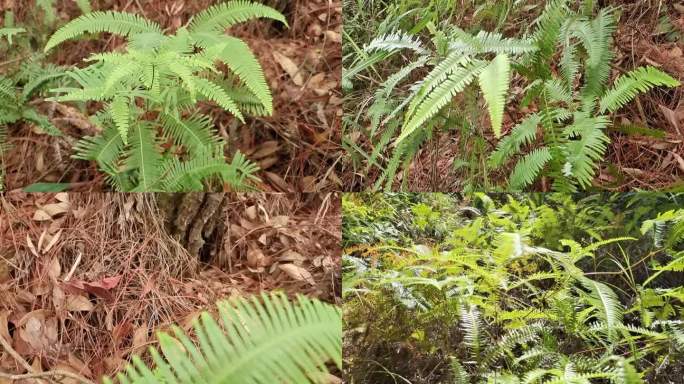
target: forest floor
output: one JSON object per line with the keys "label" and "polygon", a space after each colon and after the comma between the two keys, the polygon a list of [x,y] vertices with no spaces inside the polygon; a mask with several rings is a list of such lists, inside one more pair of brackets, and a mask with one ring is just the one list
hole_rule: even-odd
{"label": "forest floor", "polygon": [[[170,235],[158,206],[161,195],[145,194],[100,194],[94,193],[28,194],[18,192],[0,196],[0,336],[36,371],[67,370],[94,380],[121,370],[133,354],[141,354],[147,360],[147,348],[158,344],[154,333],[176,324],[188,332],[193,321],[202,310],[215,310],[215,302],[220,299],[245,296],[263,291],[283,291],[290,296],[302,294],[338,305],[340,294],[340,202],[337,194],[284,195],[280,194],[231,194],[227,204],[217,217],[229,228],[228,235],[215,240],[218,254],[229,254],[228,267],[219,267],[204,257],[193,256]],[[0,351],[0,371],[23,373],[18,357]]]}
{"label": "forest floor", "polygon": [[[226,112],[216,110],[211,113],[218,128],[232,152],[239,150],[261,167],[259,190],[281,192],[307,192],[340,190],[341,180],[335,168],[341,157],[339,138],[342,102],[340,89],[342,8],[340,0],[283,1],[275,0],[266,3],[274,6],[286,15],[290,29],[265,21],[255,21],[233,28],[232,33],[247,42],[263,67],[274,98],[274,115],[267,118],[251,118],[243,125]],[[73,191],[102,191],[108,188],[93,163],[70,159],[74,139],[82,137],[81,129],[67,122],[84,120],[74,109],[54,108],[49,112],[54,122],[67,136],[57,138],[38,133],[28,124],[14,125],[9,131],[10,150],[5,153],[6,190],[18,189],[37,182],[52,182],[71,183]],[[217,2],[212,0],[190,1],[130,1],[116,0],[94,10],[116,10],[139,14],[160,23],[165,28],[176,29],[187,22],[191,16]],[[49,61],[59,65],[80,65],[90,53],[115,49],[123,42],[118,38],[103,37],[95,40],[65,43]],[[24,1],[3,0],[5,9],[13,9],[18,23],[34,23],[41,13],[32,5],[28,7]],[[56,4],[61,24],[80,15],[72,0],[57,0]],[[0,74],[9,66],[22,61],[25,57],[0,58]]]}
{"label": "forest floor", "polygon": [[[684,86],[675,89],[655,90],[639,97],[612,117],[623,126],[634,124],[659,131],[646,135],[612,128],[608,133],[611,141],[593,183],[595,188],[612,191],[626,191],[635,189],[660,190],[680,187],[684,175]],[[614,35],[615,59],[611,79],[641,66],[655,66],[680,81],[684,81],[684,8],[676,2],[651,0],[631,2],[620,0],[597,1],[601,8],[613,6],[621,9],[617,30]],[[491,169],[471,161],[480,154],[493,152],[498,141],[488,128],[483,139],[461,136],[456,128],[446,127],[435,131],[414,157],[408,168],[408,179],[401,171],[397,175],[395,187],[402,185],[409,191],[458,191],[467,188],[479,189],[484,185],[505,185],[515,163],[499,169]],[[515,6],[498,31],[507,36],[520,36],[538,17],[546,2],[526,1]],[[492,31],[497,28],[495,17],[487,18],[482,8],[464,6],[453,12],[446,12],[453,17],[447,22],[466,30],[470,29]],[[390,65],[374,67],[373,75],[359,76],[359,86],[347,96],[349,105],[363,105],[375,93],[374,74],[384,79],[400,68]],[[378,15],[361,17],[367,24],[363,29],[347,31],[360,48],[377,36],[375,31],[394,22],[384,19],[384,9],[378,8]],[[354,165],[348,160],[343,166],[350,171],[344,173],[345,190],[361,191],[367,189],[381,175],[382,169],[371,167],[369,173],[353,172]],[[522,97],[523,89],[513,77],[511,89],[513,95],[506,108],[503,120],[503,135],[507,135],[514,126],[522,120],[529,111],[519,109],[517,105]],[[353,131],[347,133],[351,142],[365,149],[370,148],[367,138]],[[552,185],[546,180],[540,180],[531,187],[532,191],[549,191]],[[350,7],[344,9],[351,19],[359,12],[350,1]],[[476,125],[490,126],[484,112]],[[408,16],[420,20],[427,15],[422,12]],[[478,161],[484,162],[487,157],[483,156]]]}

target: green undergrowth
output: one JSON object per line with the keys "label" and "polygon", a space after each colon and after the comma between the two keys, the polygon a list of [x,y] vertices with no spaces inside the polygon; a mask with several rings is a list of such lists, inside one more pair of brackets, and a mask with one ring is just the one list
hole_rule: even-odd
{"label": "green undergrowth", "polygon": [[343,197],[343,271],[345,373],[349,383],[545,383],[606,383],[625,384],[677,382],[684,370],[684,195],[646,193],[573,195],[563,194],[350,194]]}

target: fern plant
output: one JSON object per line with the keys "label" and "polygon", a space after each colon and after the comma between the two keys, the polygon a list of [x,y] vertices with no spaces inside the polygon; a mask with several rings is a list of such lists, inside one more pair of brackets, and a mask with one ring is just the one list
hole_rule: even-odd
{"label": "fern plant", "polygon": [[[369,110],[372,123],[370,137],[374,136],[378,127],[389,122],[405,109],[399,135],[393,143],[396,147],[387,167],[376,183],[377,189],[384,181],[389,189],[393,183],[395,175],[402,161],[410,161],[421,144],[431,133],[431,127],[435,118],[451,101],[458,94],[474,83],[478,84],[486,103],[493,132],[497,137],[501,136],[503,113],[511,75],[511,61],[536,49],[528,40],[507,38],[498,33],[481,32],[474,36],[455,28],[447,31],[435,31],[432,42],[435,48],[429,51],[419,39],[402,32],[388,34],[377,38],[365,47],[367,53],[382,52],[388,57],[402,50],[410,50],[417,56],[416,60],[405,66],[381,84],[374,97],[374,103]],[[409,92],[400,103],[394,102],[392,95],[397,85],[406,80],[414,71],[430,66],[428,74],[412,84]],[[389,124],[387,133],[376,147],[380,149],[389,143],[397,127]],[[369,163],[373,163],[380,153],[379,149],[372,154]]]}
{"label": "fern plant", "polygon": [[35,62],[29,61],[23,65],[18,72],[9,77],[0,75],[0,190],[3,190],[3,175],[4,169],[3,152],[8,149],[7,139],[7,125],[25,122],[37,127],[43,132],[52,136],[62,136],[61,132],[35,105],[30,102],[50,85],[64,76],[64,69],[51,65],[42,66]]}
{"label": "fern plant", "polygon": [[[161,353],[150,347],[150,353],[155,366],[151,369],[137,356],[133,357],[132,362],[125,370],[117,375],[115,382],[137,384],[176,383],[180,384],[201,383],[211,384],[226,383],[262,384],[267,383],[291,383],[295,384],[320,383],[322,374],[327,372],[326,364],[331,363],[341,370],[342,353],[341,336],[342,329],[341,310],[335,306],[301,296],[293,304],[283,294],[263,295],[258,298],[247,299],[242,298],[234,302],[218,302],[218,321],[207,312],[202,313],[194,325],[194,332],[198,340],[197,345],[192,342],[182,329],[173,326],[173,334],[158,333]],[[105,379],[104,383],[112,383],[112,379]]]}
{"label": "fern plant", "polygon": [[[557,0],[548,3],[538,23],[538,28],[533,37],[537,50],[524,58],[517,70],[533,81],[528,87],[521,105],[526,106],[535,101],[539,111],[528,116],[512,129],[511,133],[500,141],[490,157],[490,163],[496,167],[501,167],[528,145],[533,145],[540,136],[544,145],[533,150],[519,158],[509,178],[509,187],[514,190],[521,190],[531,185],[542,175],[548,175],[553,181],[553,190],[571,192],[589,187],[596,174],[599,162],[604,156],[610,140],[606,132],[611,123],[609,114],[617,111],[631,101],[639,94],[660,86],[667,87],[676,87],[681,84],[669,75],[653,67],[638,68],[617,78],[612,85],[608,87],[612,58],[612,35],[615,29],[613,10],[609,8],[601,9],[593,19],[571,10],[565,0]],[[550,72],[557,45],[561,48],[558,74]],[[592,12],[594,7],[588,7],[585,12]]]}
{"label": "fern plant", "polygon": [[[96,161],[115,189],[127,191],[182,191],[203,189],[208,182],[216,181],[228,184],[233,189],[248,188],[255,177],[256,166],[239,153],[227,164],[224,152],[225,142],[217,133],[210,118],[196,111],[196,103],[203,100],[215,104],[244,122],[244,113],[269,116],[272,112],[272,98],[260,65],[246,43],[239,39],[223,34],[227,28],[256,17],[272,18],[286,24],[284,16],[270,7],[247,1],[238,0],[215,5],[196,15],[188,25],[181,28],[172,35],[165,35],[158,24],[133,14],[117,12],[92,12],[75,19],[58,30],[45,45],[46,53],[65,41],[90,33],[107,32],[125,37],[128,43],[123,51],[93,54],[87,61],[93,63],[87,67],[71,71],[69,75],[80,87],[56,88],[52,100],[81,102],[92,101],[100,102],[104,106],[94,120],[103,130],[97,137],[86,137],[76,145],[76,158]],[[217,63],[224,63],[231,71],[227,76],[220,71]]]}

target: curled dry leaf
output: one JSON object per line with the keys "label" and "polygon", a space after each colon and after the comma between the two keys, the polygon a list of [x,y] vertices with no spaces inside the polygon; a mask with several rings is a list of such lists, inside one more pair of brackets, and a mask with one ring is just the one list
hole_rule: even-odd
{"label": "curled dry leaf", "polygon": [[75,312],[83,311],[87,312],[93,310],[94,306],[92,302],[87,298],[83,296],[79,295],[70,295],[65,298],[65,302],[64,309],[68,311]]}
{"label": "curled dry leaf", "polygon": [[247,261],[248,265],[250,268],[254,268],[263,267],[264,263],[265,257],[263,253],[260,249],[250,249],[247,253]]}
{"label": "curled dry leaf", "polygon": [[316,284],[314,279],[310,272],[306,269],[302,267],[298,266],[294,264],[279,264],[279,269],[284,272],[290,277],[296,280],[300,281],[304,281],[312,285]]}
{"label": "curled dry leaf", "polygon": [[292,79],[292,80],[297,86],[301,86],[304,82],[303,77],[297,65],[293,60],[282,54],[280,52],[274,51],[273,56],[278,63]]}

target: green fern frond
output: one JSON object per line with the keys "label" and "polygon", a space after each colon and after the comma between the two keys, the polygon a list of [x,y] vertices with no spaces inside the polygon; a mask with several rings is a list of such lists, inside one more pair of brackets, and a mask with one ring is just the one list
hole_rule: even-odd
{"label": "green fern frond", "polygon": [[541,171],[552,158],[551,154],[548,148],[544,147],[535,150],[531,152],[518,161],[509,179],[509,185],[512,190],[521,190],[525,187],[532,184],[539,176]]}
{"label": "green fern frond", "polygon": [[470,348],[472,357],[476,360],[480,358],[481,342],[481,334],[483,326],[477,307],[474,306],[468,309],[462,308],[460,312],[461,325],[461,329],[464,333],[464,344]]}
{"label": "green fern frond", "polygon": [[217,58],[226,64],[230,69],[234,73],[243,81],[245,85],[259,100],[263,105],[269,115],[273,113],[272,98],[271,93],[265,78],[260,64],[250,49],[248,45],[241,40],[233,37],[224,36],[225,47]]}
{"label": "green fern frond", "polygon": [[571,90],[574,86],[575,80],[580,69],[580,63],[577,57],[577,48],[576,44],[568,44],[563,50],[561,55],[560,66],[561,73],[564,81],[567,88]]}
{"label": "green fern frond", "polygon": [[212,131],[213,123],[210,117],[202,115],[195,115],[185,119],[179,117],[172,114],[166,114],[162,113],[160,116],[164,131],[170,135],[176,145],[187,147],[188,150],[191,155],[198,155],[204,153],[210,148],[214,147],[219,142],[216,136]]}
{"label": "green fern frond", "polygon": [[598,316],[605,324],[609,336],[613,335],[618,327],[622,325],[623,314],[623,310],[617,296],[613,290],[605,284],[585,277],[579,277],[578,280],[589,292],[587,299],[590,304],[597,310]]}
{"label": "green fern frond", "polygon": [[546,81],[544,84],[544,88],[546,93],[550,99],[552,101],[565,103],[567,105],[573,105],[573,96],[570,88],[563,84],[564,83],[560,80],[556,78]]}
{"label": "green fern frond", "polygon": [[117,128],[112,125],[108,125],[104,130],[102,134],[98,136],[92,137],[87,136],[78,141],[74,148],[75,152],[72,158],[84,160],[91,160],[95,161],[99,164],[113,164],[119,157],[124,147],[124,143]]}
{"label": "green fern frond", "polygon": [[470,384],[470,376],[460,363],[454,358],[451,363],[451,368],[453,379],[453,384]]}
{"label": "green fern frond", "polygon": [[451,52],[457,52],[461,54],[492,53],[501,54],[505,53],[514,55],[518,55],[526,53],[533,52],[538,48],[530,41],[522,39],[504,38],[501,34],[484,31],[480,31],[477,35],[473,36],[457,28],[456,33],[457,38],[448,45]]}
{"label": "green fern frond", "polygon": [[114,67],[111,72],[105,74],[103,92],[105,96],[109,97],[114,87],[118,85],[124,80],[127,82],[131,82],[131,77],[141,72],[140,63],[130,60]]}
{"label": "green fern frond", "polygon": [[49,40],[43,52],[47,52],[56,46],[67,40],[73,39],[85,33],[91,33],[108,32],[126,37],[133,34],[144,33],[162,33],[161,27],[156,23],[134,14],[110,11],[104,12],[99,11],[83,15],[67,24],[58,30]]}
{"label": "green fern frond", "polygon": [[607,111],[614,112],[621,108],[636,97],[640,93],[645,93],[655,87],[661,86],[672,87],[678,87],[681,83],[669,75],[653,67],[640,67],[616,79],[612,89],[608,90],[603,96],[600,101],[600,113]]}
{"label": "green fern frond", "polygon": [[194,77],[192,78],[197,88],[197,91],[208,99],[215,102],[220,106],[231,113],[244,123],[244,118],[236,103],[225,91],[225,90],[218,85],[208,80],[202,78]]}
{"label": "green fern frond", "polygon": [[13,37],[19,34],[26,33],[26,30],[23,28],[0,28],[0,39],[5,37],[8,41],[9,45],[13,45]]}
{"label": "green fern frond", "polygon": [[212,178],[221,179],[229,172],[229,166],[226,162],[223,156],[223,145],[216,145],[214,149],[208,148],[203,152],[191,159],[186,161],[182,161],[175,157],[171,158],[165,165],[162,189],[166,191],[173,192],[201,191],[206,189],[203,182]]}
{"label": "green fern frond", "polygon": [[426,89],[432,90],[424,93],[424,97],[417,96],[414,100],[416,106],[415,111],[411,116],[409,109],[400,137],[395,141],[399,143],[411,135],[428,120],[435,116],[443,107],[449,103],[455,94],[464,90],[484,68],[486,63],[479,61],[474,61],[470,62],[466,61],[461,61],[463,66],[459,66],[446,76],[446,80],[435,86],[432,81],[422,85]]}
{"label": "green fern frond", "polygon": [[[301,296],[293,304],[282,294],[267,295],[263,293],[260,298],[242,299],[231,302],[220,302],[218,321],[205,311],[193,325],[198,341],[195,345],[179,327],[173,327],[174,335],[159,333],[161,355],[154,347],[150,351],[155,364],[155,369],[147,368],[138,357],[124,372],[116,376],[120,384],[147,384],[162,382],[169,384],[192,383],[237,383],[254,384],[284,382],[293,383],[316,383],[316,372],[327,372],[326,363],[331,361],[340,369],[342,357],[341,335],[342,327],[341,312],[335,306]],[[111,379],[105,379],[105,383],[112,384]]]}
{"label": "green fern frond", "polygon": [[237,0],[215,5],[201,12],[195,16],[190,24],[189,29],[190,33],[201,32],[217,32],[222,31],[236,24],[241,23],[256,18],[270,18],[281,22],[287,26],[287,21],[281,13],[270,7],[249,1]]}
{"label": "green fern frond", "polygon": [[162,158],[157,148],[157,144],[153,130],[148,123],[143,122],[139,122],[132,127],[131,134],[129,138],[130,148],[127,152],[126,165],[128,169],[137,171],[137,183],[136,192],[147,191],[154,191],[158,190],[157,183],[161,175],[161,166]]}
{"label": "green fern frond", "polygon": [[24,108],[21,112],[21,117],[27,121],[31,122],[35,124],[43,131],[47,134],[51,136],[62,136],[63,134],[60,129],[55,126],[47,117],[43,115],[33,108]]}
{"label": "green fern frond", "polygon": [[494,133],[497,138],[501,137],[503,113],[510,80],[510,63],[507,54],[499,54],[490,63],[487,67],[485,67],[479,75],[479,81],[480,87],[483,93],[483,96],[487,103],[491,122]]}
{"label": "green fern frond", "polygon": [[236,191],[249,190],[253,189],[253,183],[259,181],[259,178],[255,175],[259,170],[258,165],[245,157],[242,153],[238,151],[234,155],[227,172],[224,176],[224,181],[230,185]]}
{"label": "green fern frond", "polygon": [[392,53],[400,50],[407,49],[414,51],[419,54],[423,54],[427,53],[418,37],[410,35],[407,33],[400,31],[382,35],[374,39],[364,47],[364,51],[370,53],[380,51],[388,53]]}
{"label": "green fern frond", "polygon": [[119,132],[119,137],[123,140],[124,145],[128,145],[128,136],[131,118],[130,114],[131,112],[129,105],[129,99],[125,96],[116,96],[111,103],[109,107],[109,112]]}
{"label": "green fern frond", "polygon": [[505,161],[512,157],[515,153],[519,152],[522,146],[532,143],[536,136],[537,128],[541,121],[541,116],[535,113],[527,117],[519,124],[512,129],[511,134],[503,138],[498,144],[496,150],[490,155],[490,163],[495,167],[499,167],[503,165]]}
{"label": "green fern frond", "polygon": [[596,171],[598,161],[603,158],[605,152],[610,139],[606,136],[604,132],[609,122],[608,117],[601,116],[594,118],[583,118],[578,115],[574,124],[564,129],[564,135],[569,139],[562,148],[565,155],[565,162],[562,173],[566,176],[575,178],[582,187],[590,185]]}

